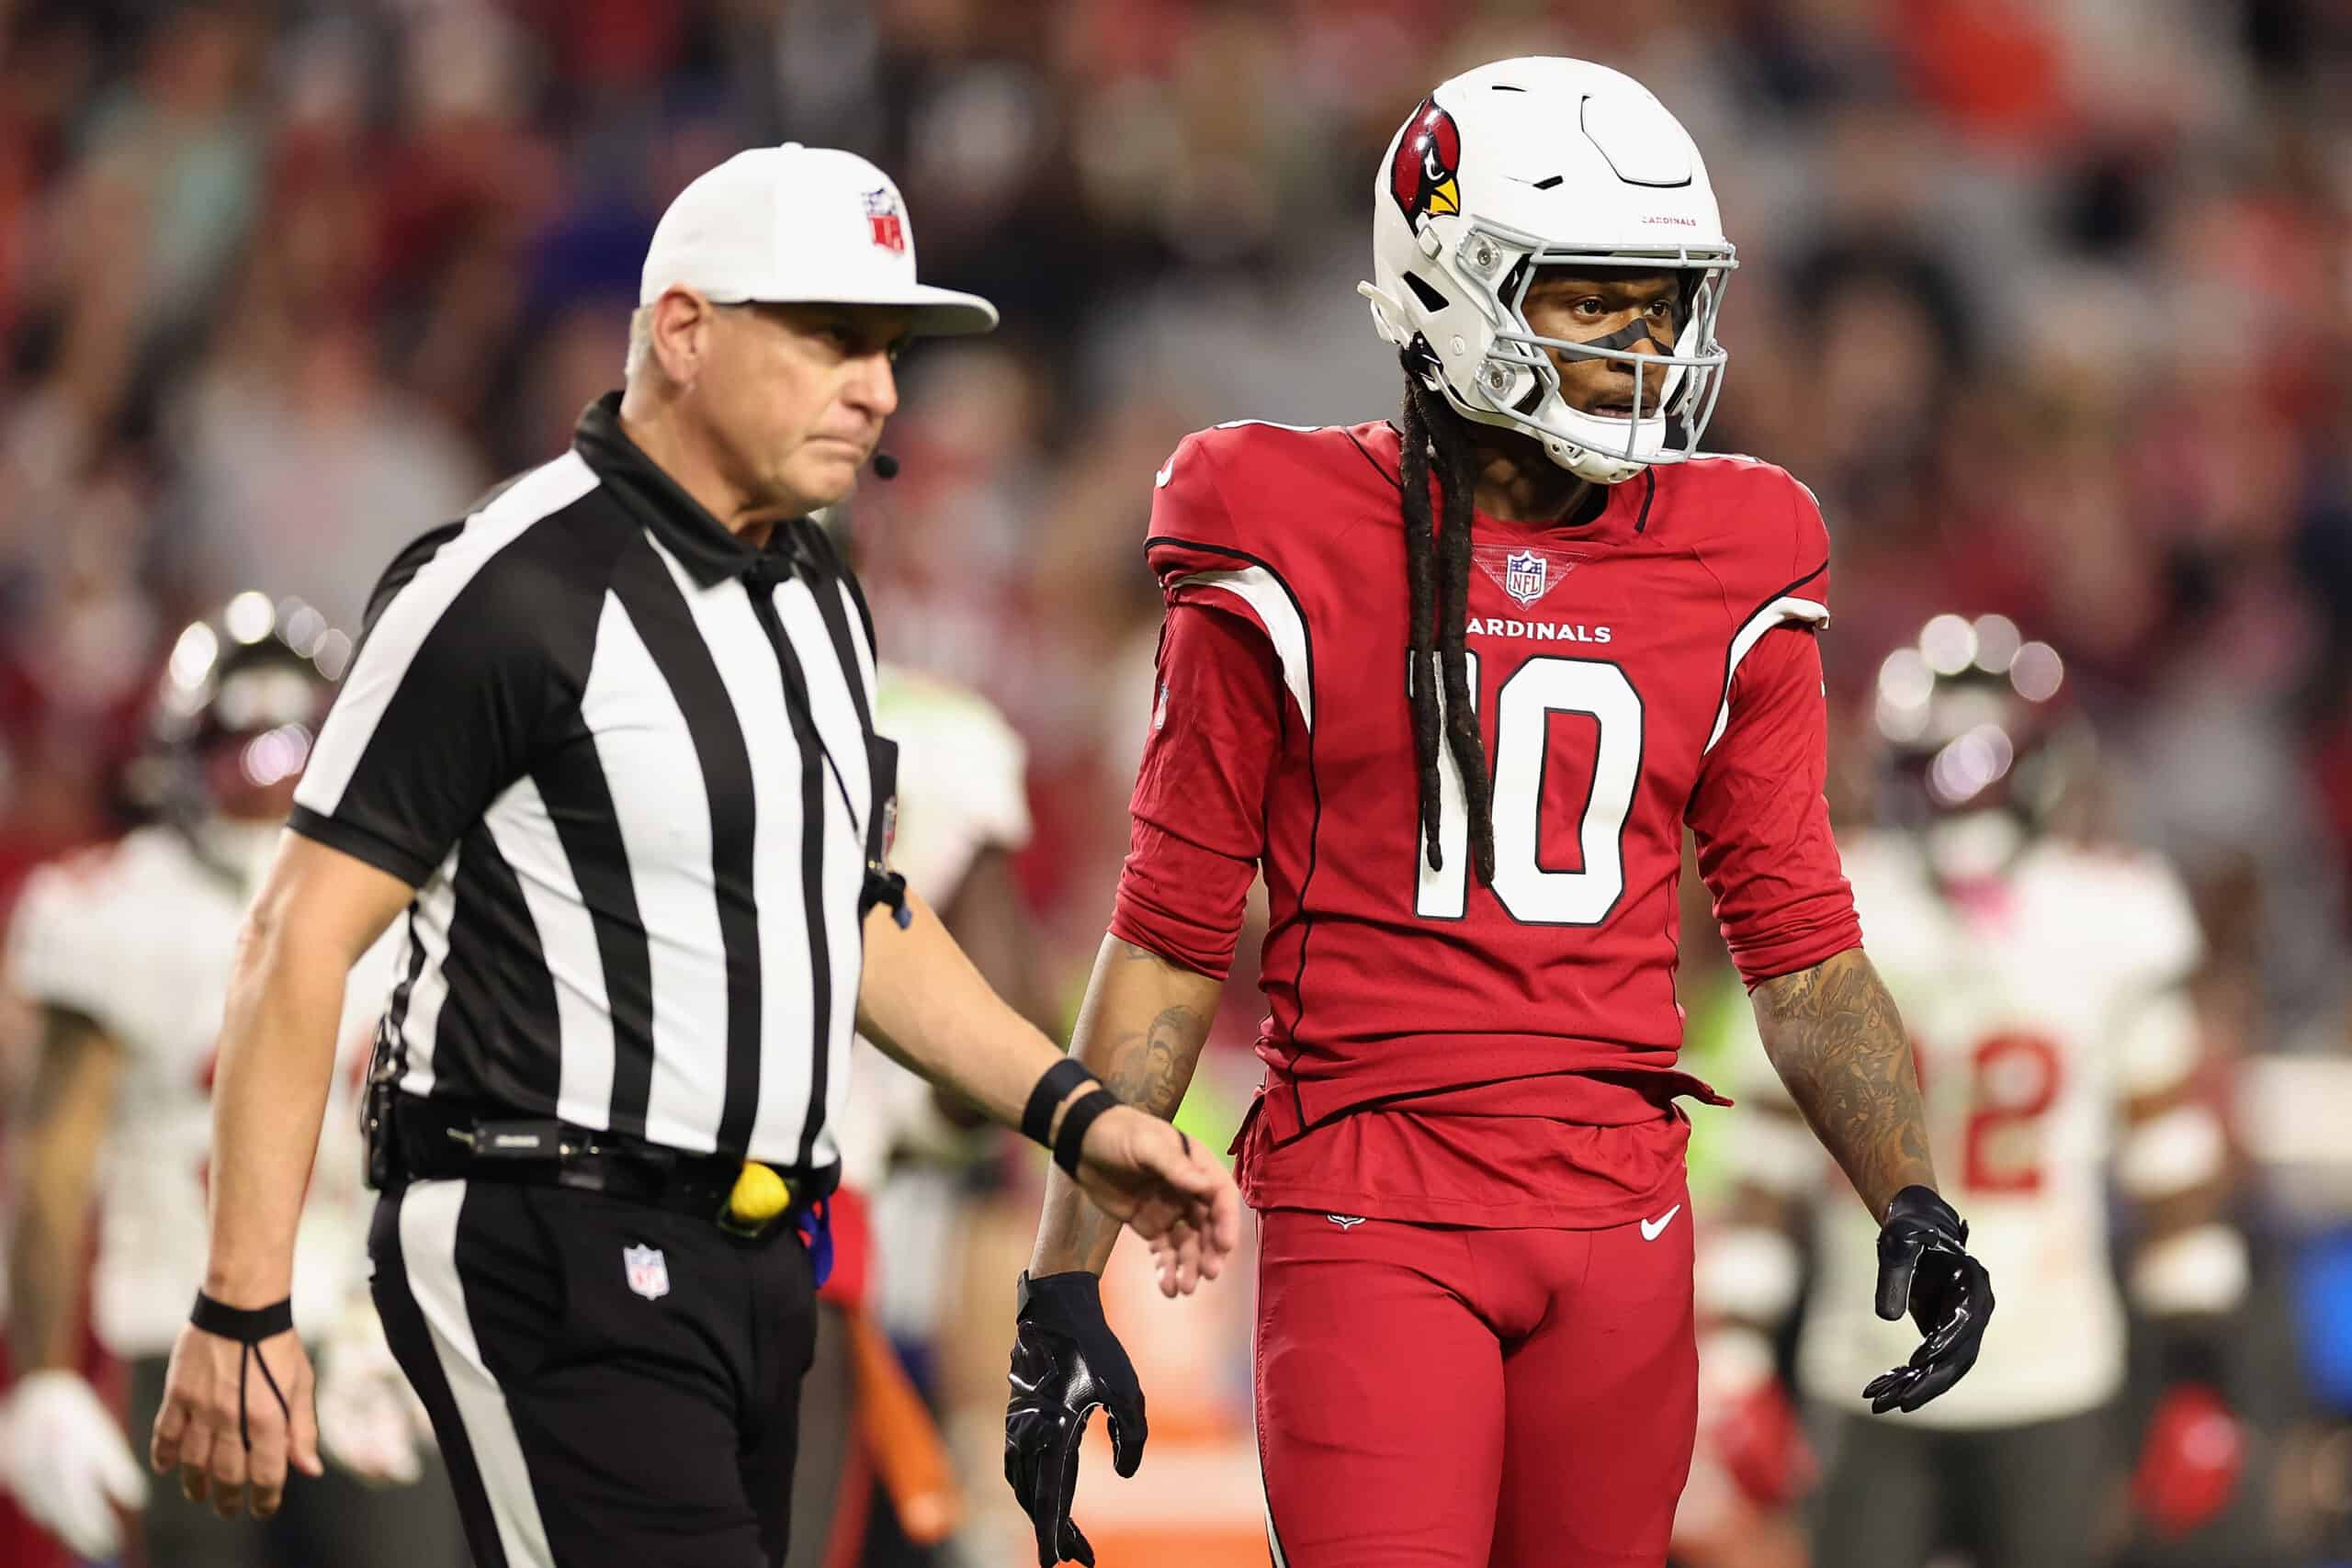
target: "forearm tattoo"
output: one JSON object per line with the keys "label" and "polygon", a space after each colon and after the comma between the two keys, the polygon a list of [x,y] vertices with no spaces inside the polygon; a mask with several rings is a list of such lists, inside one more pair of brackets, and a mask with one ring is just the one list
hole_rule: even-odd
{"label": "forearm tattoo", "polygon": [[1102,1079],[1122,1102],[1163,1117],[1172,1117],[1181,1105],[1211,1021],[1190,1007],[1171,1006],[1159,1012],[1144,1032],[1125,1034],[1113,1044]]}
{"label": "forearm tattoo", "polygon": [[[1106,1043],[1086,1041],[1085,1059],[1096,1068],[1102,1083],[1124,1103],[1170,1119],[1182,1104],[1212,1022],[1212,1012],[1179,1003],[1163,1007],[1144,1029],[1123,1033]],[[1082,1267],[1099,1270],[1109,1257],[1121,1227],[1120,1223],[1083,1199],[1057,1171],[1049,1175],[1049,1183],[1059,1184],[1059,1197],[1049,1197],[1031,1269],[1049,1272]],[[1122,940],[1116,946],[1123,960],[1167,964],[1162,956]]]}
{"label": "forearm tattoo", "polygon": [[1762,983],[1752,995],[1758,1028],[1773,1065],[1817,1137],[1837,1159],[1874,1216],[1883,1216],[1889,1200],[1905,1186],[1935,1182],[1926,1127],[1909,1041],[1893,1000],[1865,953],[1858,947],[1835,955],[1817,966]]}

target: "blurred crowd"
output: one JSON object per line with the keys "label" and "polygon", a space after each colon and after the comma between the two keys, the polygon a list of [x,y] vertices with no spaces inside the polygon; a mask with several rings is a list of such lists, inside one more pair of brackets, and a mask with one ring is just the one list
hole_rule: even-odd
{"label": "blurred crowd", "polygon": [[[1185,430],[1234,416],[1337,423],[1393,414],[1400,383],[1358,299],[1379,149],[1430,85],[1482,59],[1540,51],[1602,59],[1651,84],[1704,149],[1741,261],[1722,323],[1734,357],[1709,445],[1782,463],[1819,491],[1836,540],[1832,694],[1858,716],[1879,658],[1936,611],[2000,612],[2056,647],[2106,742],[2110,828],[2167,850],[2188,873],[2215,951],[2200,999],[2225,1054],[2343,1052],[2352,780],[2352,10],[2320,0],[0,0],[0,911],[31,863],[119,828],[117,781],[154,673],[180,623],[247,586],[301,596],[355,630],[371,582],[399,545],[561,446],[582,405],[617,381],[640,258],[654,219],[687,178],[740,146],[793,139],[865,152],[902,182],[925,276],[1000,301],[1003,331],[913,355],[889,439],[905,473],[857,498],[853,525],[888,657],[978,686],[1027,739],[1037,833],[1019,869],[1056,980],[1074,988],[1102,929],[1148,702],[1159,604],[1140,556],[1152,471]],[[1722,956],[1694,933],[1686,986]]]}
{"label": "blurred crowd", "polygon": [[1403,108],[1443,74],[1512,51],[1581,51],[1651,81],[1700,137],[1743,259],[1724,324],[1736,358],[1710,444],[1781,461],[1821,491],[1838,545],[1834,674],[1848,690],[1932,610],[2003,611],[2063,649],[2122,751],[2133,826],[2191,861],[2249,985],[2248,1028],[2266,1043],[2331,1018],[2352,779],[2352,519],[2347,519],[2346,125],[2352,18],[2318,0],[1701,0],[1670,8],[1569,3],[865,0],[356,0],[300,4],[15,0],[0,19],[0,897],[28,860],[101,832],[130,718],[176,621],[248,585],[304,595],[347,626],[396,546],[560,444],[582,404],[616,381],[644,240],[670,194],[729,149],[788,137],[864,150],[899,175],[928,274],[1001,300],[1008,326],[986,343],[924,349],[893,434],[907,477],[860,503],[862,545],[894,657],[969,680],[1005,705],[1032,744],[1042,827],[1026,885],[1052,930],[1084,943],[1100,919],[1157,605],[1136,549],[1153,468],[1182,431],[1222,417],[1347,422],[1392,413],[1396,377],[1360,311],[1372,164]]}

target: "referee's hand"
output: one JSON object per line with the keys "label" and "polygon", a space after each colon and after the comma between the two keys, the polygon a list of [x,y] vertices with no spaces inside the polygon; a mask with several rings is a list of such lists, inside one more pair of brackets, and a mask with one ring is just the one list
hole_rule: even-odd
{"label": "referee's hand", "polygon": [[262,1342],[252,1351],[255,1361],[265,1363],[287,1398],[283,1411],[259,1365],[241,1368],[247,1348],[189,1325],[183,1325],[171,1355],[164,1394],[151,1439],[151,1464],[159,1474],[179,1468],[183,1494],[193,1502],[209,1501],[220,1517],[234,1517],[247,1506],[256,1518],[269,1517],[280,1507],[289,1466],[314,1479],[322,1474],[313,1403],[313,1375],[308,1356],[292,1329]]}
{"label": "referee's hand", "polygon": [[1091,1200],[1151,1243],[1162,1294],[1171,1297],[1192,1292],[1203,1279],[1216,1279],[1239,1241],[1241,1200],[1232,1178],[1219,1161],[1165,1121],[1124,1105],[1105,1112],[1087,1130],[1078,1164],[1077,1181]]}

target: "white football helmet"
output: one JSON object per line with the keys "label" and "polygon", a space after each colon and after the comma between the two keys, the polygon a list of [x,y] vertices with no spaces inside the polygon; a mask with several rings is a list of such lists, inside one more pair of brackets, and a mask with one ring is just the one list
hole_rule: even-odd
{"label": "white football helmet", "polygon": [[[1525,57],[1490,63],[1442,83],[1416,109],[1392,141],[1374,182],[1374,283],[1360,284],[1382,336],[1403,349],[1422,343],[1433,362],[1428,380],[1464,418],[1531,434],[1555,463],[1597,483],[1620,483],[1652,464],[1691,457],[1719,395],[1726,354],[1714,333],[1723,295],[1736,261],[1698,149],[1679,122],[1642,85],[1607,67],[1563,57]],[[1521,308],[1536,267],[1684,272],[1684,319],[1670,354],[1537,336]],[[1568,406],[1547,351],[1668,367],[1657,407],[1643,408],[1639,375],[1630,418],[1600,417]]]}

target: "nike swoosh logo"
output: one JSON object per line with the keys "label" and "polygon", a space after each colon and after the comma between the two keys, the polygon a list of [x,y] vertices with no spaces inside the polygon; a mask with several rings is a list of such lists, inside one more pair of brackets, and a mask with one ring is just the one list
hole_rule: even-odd
{"label": "nike swoosh logo", "polygon": [[1163,488],[1171,480],[1173,462],[1171,457],[1169,463],[1156,471],[1154,477],[1155,488]]}
{"label": "nike swoosh logo", "polygon": [[1678,1204],[1655,1221],[1645,1219],[1640,1222],[1640,1228],[1645,1241],[1654,1241],[1667,1227],[1679,1211],[1681,1205]]}

